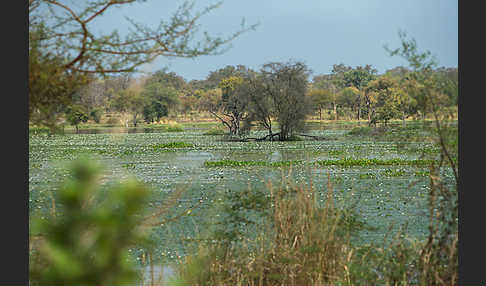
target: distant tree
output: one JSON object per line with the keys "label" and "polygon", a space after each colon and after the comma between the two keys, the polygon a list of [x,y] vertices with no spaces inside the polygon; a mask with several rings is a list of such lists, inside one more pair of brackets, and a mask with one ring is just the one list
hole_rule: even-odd
{"label": "distant tree", "polygon": [[256,73],[254,73],[245,78],[245,84],[241,87],[249,98],[248,112],[243,127],[245,132],[250,130],[254,126],[255,122],[259,126],[267,130],[268,134],[266,138],[273,142],[273,120],[276,116],[276,109],[272,98],[269,93],[265,92],[265,87],[263,75]]}
{"label": "distant tree", "polygon": [[402,79],[406,77],[409,72],[409,69],[405,67],[401,66],[398,66],[396,67],[385,71],[385,75],[388,75],[395,78]]}
{"label": "distant tree", "polygon": [[140,91],[133,88],[129,88],[120,92],[112,99],[112,103],[111,105],[112,109],[120,113],[125,126],[128,127],[130,120],[136,128],[138,121],[139,117],[143,112],[144,104],[144,100]]}
{"label": "distant tree", "polygon": [[398,82],[387,76],[381,76],[376,79],[369,82],[365,89],[366,99],[369,110],[368,117],[368,121],[369,125],[381,120],[386,125],[389,120],[394,118],[398,118],[404,114],[400,112],[400,104],[404,102],[404,92],[398,87]]}
{"label": "distant tree", "polygon": [[103,114],[103,110],[99,108],[95,108],[90,111],[89,116],[91,119],[97,123],[100,123],[102,114]]}
{"label": "distant tree", "polygon": [[81,106],[73,105],[75,106],[69,106],[66,111],[66,118],[70,125],[75,126],[76,132],[77,133],[79,133],[79,124],[83,122],[87,122],[89,118],[88,116]]}
{"label": "distant tree", "polygon": [[458,106],[458,97],[459,93],[458,68],[440,68],[435,70],[435,79],[440,93],[444,95],[443,99],[440,101],[442,105],[447,107],[454,106]]}
{"label": "distant tree", "polygon": [[81,87],[78,91],[74,93],[72,99],[72,103],[78,105],[83,106],[83,108],[91,113],[92,110],[97,110],[102,111],[108,104],[108,95],[112,95],[106,90],[106,86],[103,80],[96,79],[96,80],[91,81],[88,85]]}
{"label": "distant tree", "polygon": [[357,88],[353,87],[346,87],[341,90],[337,99],[338,103],[339,103],[344,106],[349,107],[353,112],[357,109],[358,105],[358,101],[361,99],[360,94],[361,93]]}
{"label": "distant tree", "polygon": [[275,110],[275,116],[279,124],[280,130],[278,134],[280,141],[286,141],[294,132],[305,130],[304,121],[311,110],[311,104],[309,99],[306,95],[310,71],[304,63],[300,62],[288,62],[284,63],[274,62],[264,64],[261,70],[263,81],[263,92],[267,94],[271,99]]}
{"label": "distant tree", "polygon": [[219,86],[222,90],[222,94],[217,111],[210,110],[211,114],[220,120],[228,128],[231,135],[241,136],[241,123],[247,113],[247,107],[249,103],[249,99],[247,95],[241,87],[243,84],[243,78],[236,76],[229,76],[231,77],[224,78],[220,81]]}
{"label": "distant tree", "polygon": [[335,75],[341,75],[348,71],[352,70],[352,67],[344,65],[345,64],[341,63],[339,64],[334,64],[332,70],[332,74]]}
{"label": "distant tree", "polygon": [[170,110],[175,110],[179,102],[179,95],[178,91],[174,88],[170,86],[166,86],[161,83],[155,82],[147,82],[143,89],[141,94],[144,99],[143,112],[145,121],[150,122],[159,121],[161,117],[169,115]]}
{"label": "distant tree", "polygon": [[185,115],[183,116],[187,116],[187,112],[188,113],[196,109],[197,107],[198,99],[196,96],[190,95],[184,95],[179,98],[180,104],[179,103],[180,111]]}
{"label": "distant tree", "polygon": [[330,93],[330,102],[332,103],[334,118],[336,121],[338,118],[337,106],[339,105],[340,99],[340,93],[344,87],[344,83],[343,80],[345,72],[352,69],[351,67],[348,67],[342,64],[337,65],[333,65],[332,74],[325,74],[319,75],[314,77],[312,84],[313,88],[316,88],[328,90]]}
{"label": "distant tree", "polygon": [[332,105],[335,107],[336,102],[330,90],[318,88],[311,88],[313,89],[309,90],[308,95],[314,107],[318,110],[319,114],[319,120],[322,120],[322,109],[323,109]]}
{"label": "distant tree", "polygon": [[[369,65],[363,67],[359,66],[353,69],[347,71],[343,73],[343,76],[341,82],[342,86],[347,87],[354,87],[360,91],[359,96],[357,99],[357,119],[360,120],[361,118],[361,106],[363,99],[363,88],[367,85],[369,81],[373,80],[375,78],[376,70]],[[368,114],[370,111],[368,109]]]}
{"label": "distant tree", "polygon": [[208,76],[205,80],[199,83],[202,84],[202,88],[206,90],[211,89],[218,88],[221,81],[226,78],[233,77],[231,76],[238,77],[243,77],[251,70],[243,65],[233,66],[229,65],[215,71],[211,71]]}
{"label": "distant tree", "polygon": [[164,86],[169,87],[169,86],[179,91],[185,90],[187,88],[187,84],[184,78],[176,73],[174,72],[167,72],[167,69],[163,69],[154,73],[146,80],[145,84],[158,83]]}
{"label": "distant tree", "polygon": [[205,91],[201,90],[197,90],[195,94],[198,99],[198,110],[200,111],[213,112],[217,112],[222,96],[222,92],[220,88],[216,88],[218,89],[212,89]]}

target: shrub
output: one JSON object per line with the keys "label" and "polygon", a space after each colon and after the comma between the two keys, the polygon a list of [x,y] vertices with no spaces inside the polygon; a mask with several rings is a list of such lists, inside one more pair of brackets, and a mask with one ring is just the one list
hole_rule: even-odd
{"label": "shrub", "polygon": [[63,185],[59,192],[59,205],[63,208],[62,215],[58,217],[53,217],[47,220],[33,219],[31,232],[30,279],[30,285],[124,285],[131,286],[136,285],[137,273],[128,255],[128,248],[134,244],[143,242],[143,238],[137,228],[139,220],[137,215],[140,211],[148,194],[144,186],[134,181],[126,181],[107,191],[107,198],[99,202],[97,179],[99,173],[98,168],[91,164],[79,161],[73,165],[73,178]]}
{"label": "shrub", "polygon": [[95,122],[99,124],[101,119],[102,113],[103,115],[103,110],[99,108],[95,108],[90,112],[89,117]]}

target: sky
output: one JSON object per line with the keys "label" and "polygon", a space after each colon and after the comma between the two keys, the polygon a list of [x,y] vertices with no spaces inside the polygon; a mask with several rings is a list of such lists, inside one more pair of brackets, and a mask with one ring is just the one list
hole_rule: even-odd
{"label": "sky", "polygon": [[[402,29],[408,36],[416,40],[419,51],[430,51],[437,59],[439,66],[458,67],[458,0],[299,0],[225,0],[222,5],[200,19],[200,32],[207,31],[212,35],[226,37],[239,29],[243,17],[247,25],[258,23],[258,27],[241,35],[232,41],[231,48],[222,55],[210,56],[201,56],[193,59],[160,57],[153,62],[141,67],[143,71],[152,72],[165,68],[182,76],[188,81],[205,79],[211,72],[229,65],[244,65],[258,71],[263,64],[274,61],[285,62],[291,60],[304,62],[312,71],[312,75],[327,74],[331,72],[333,64],[343,64],[354,67],[370,64],[381,73],[397,66],[408,66],[407,62],[398,56],[390,57],[383,47],[398,48],[400,44],[398,33]],[[161,19],[168,19],[183,2],[179,0],[151,0],[144,2],[118,8],[106,14],[96,22],[95,28],[102,32],[108,32],[117,29],[121,34],[128,30],[129,24],[124,20],[124,16],[155,28]],[[195,11],[201,10],[217,1],[201,0],[195,2]]]}

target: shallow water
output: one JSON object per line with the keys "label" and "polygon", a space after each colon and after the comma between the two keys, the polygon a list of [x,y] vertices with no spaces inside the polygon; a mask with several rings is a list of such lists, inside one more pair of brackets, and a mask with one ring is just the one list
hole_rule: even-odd
{"label": "shallow water", "polygon": [[[184,255],[191,240],[206,235],[211,229],[211,225],[218,219],[222,196],[227,190],[242,191],[252,188],[263,188],[267,181],[277,186],[290,178],[296,185],[305,186],[312,182],[321,203],[325,200],[328,183],[328,175],[331,180],[336,203],[348,207],[352,204],[361,218],[377,229],[373,231],[363,230],[359,235],[362,242],[381,241],[391,224],[394,231],[407,222],[409,236],[423,238],[427,231],[426,195],[428,190],[428,178],[416,174],[427,169],[408,166],[390,166],[346,167],[305,165],[279,168],[263,166],[206,168],[203,162],[222,160],[275,162],[297,160],[308,162],[318,160],[348,158],[398,158],[410,160],[420,158],[420,150],[431,147],[428,142],[406,142],[404,149],[395,142],[372,141],[346,135],[350,127],[346,125],[333,128],[317,128],[309,133],[330,138],[322,141],[310,140],[291,142],[223,142],[221,136],[203,136],[204,130],[169,133],[108,133],[55,135],[50,137],[39,135],[29,137],[29,206],[31,215],[47,216],[51,202],[50,195],[69,174],[66,167],[73,160],[87,154],[105,166],[103,182],[107,185],[118,179],[133,176],[150,186],[153,191],[147,210],[154,209],[179,187],[185,190],[172,212],[176,213],[191,208],[191,215],[183,217],[177,221],[154,229],[152,237],[157,243],[156,254],[163,260],[171,261],[175,257]],[[151,146],[170,142],[181,142],[192,143],[195,147],[157,150]]]}
{"label": "shallow water", "polygon": [[153,285],[164,285],[172,279],[175,278],[175,271],[173,267],[170,266],[156,265],[151,266],[145,266],[140,270],[143,276],[143,285],[141,282],[139,286],[144,285],[152,285],[151,282],[156,283]]}

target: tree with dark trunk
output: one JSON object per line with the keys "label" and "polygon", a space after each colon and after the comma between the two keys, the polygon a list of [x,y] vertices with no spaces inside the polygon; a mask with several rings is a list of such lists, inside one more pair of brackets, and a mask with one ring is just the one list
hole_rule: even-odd
{"label": "tree with dark trunk", "polygon": [[280,129],[279,134],[279,141],[287,141],[293,133],[305,130],[304,121],[306,117],[311,111],[311,103],[309,99],[306,95],[310,71],[304,63],[300,62],[290,62],[284,63],[272,62],[264,65],[261,71],[263,82],[262,92],[271,99],[273,105],[275,117],[279,124]]}

